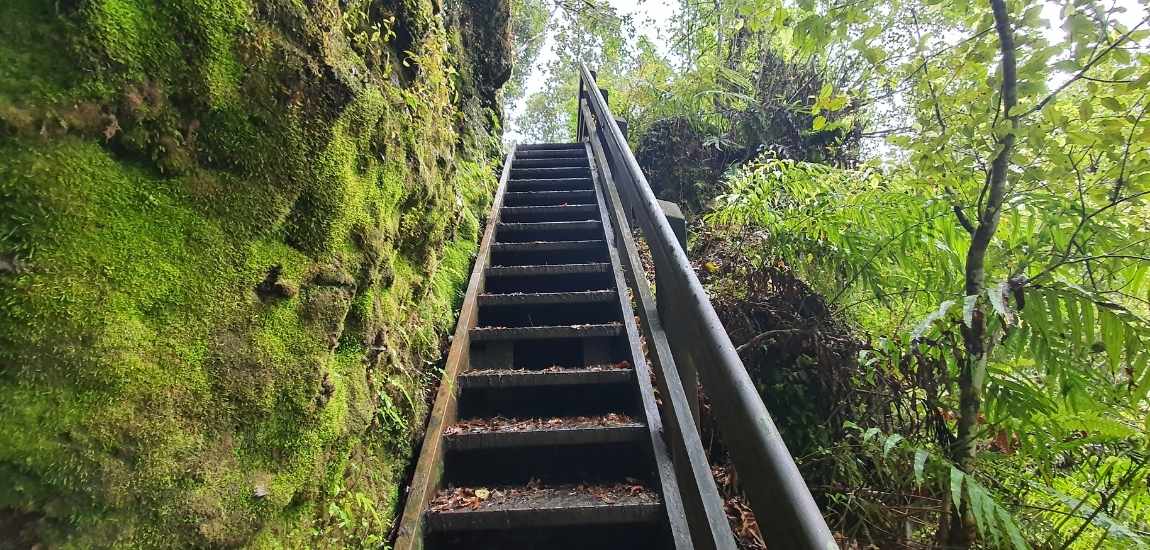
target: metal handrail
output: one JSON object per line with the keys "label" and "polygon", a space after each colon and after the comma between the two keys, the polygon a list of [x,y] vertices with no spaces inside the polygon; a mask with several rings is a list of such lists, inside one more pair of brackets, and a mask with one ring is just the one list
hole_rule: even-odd
{"label": "metal handrail", "polygon": [[585,100],[599,131],[587,136],[580,111],[579,137],[598,140],[631,224],[639,227],[651,250],[655,265],[660,319],[668,335],[675,361],[697,371],[711,400],[711,406],[745,492],[768,544],[775,548],[825,549],[838,548],[835,540],[763,402],[671,228],[591,72],[585,64],[580,64],[580,104]]}

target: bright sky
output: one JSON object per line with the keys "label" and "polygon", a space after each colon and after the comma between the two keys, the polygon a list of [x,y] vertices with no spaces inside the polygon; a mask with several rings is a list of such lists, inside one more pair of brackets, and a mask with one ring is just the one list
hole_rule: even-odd
{"label": "bright sky", "polygon": [[[666,41],[669,37],[672,18],[679,9],[675,0],[606,0],[622,15],[631,15],[636,29],[666,54]],[[553,36],[554,24],[546,32],[540,55],[526,82],[526,92],[517,104],[511,107],[506,126],[505,139],[514,142],[522,137],[516,126],[516,120],[525,110],[526,98],[546,85],[542,68],[555,57]],[[1064,39],[1065,34],[1061,27],[1061,2],[1048,0],[1041,16],[1050,24],[1047,39],[1054,42]],[[1116,17],[1128,26],[1134,25],[1147,15],[1148,6],[1137,0],[1112,0],[1106,4],[1119,6],[1127,10]],[[1056,86],[1070,76],[1056,72],[1051,75],[1049,85]]]}
{"label": "bright sky", "polygon": [[[671,19],[677,10],[677,3],[670,0],[607,0],[607,4],[613,7],[622,15],[629,15],[633,17],[635,26],[641,35],[645,36],[664,53],[666,40],[670,32]],[[526,97],[540,90],[546,84],[542,70],[554,57],[553,23],[545,35],[544,42],[539,56],[527,79],[523,98],[511,108],[506,126],[505,139],[517,142],[521,136],[516,126],[516,119],[525,109]],[[638,40],[638,35],[632,39]]]}

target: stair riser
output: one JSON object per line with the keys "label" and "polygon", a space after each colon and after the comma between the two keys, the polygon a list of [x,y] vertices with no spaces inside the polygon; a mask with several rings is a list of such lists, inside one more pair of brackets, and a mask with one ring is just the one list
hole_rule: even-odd
{"label": "stair riser", "polygon": [[528,252],[513,251],[507,252],[493,252],[490,266],[500,266],[546,265],[569,264],[603,262],[609,260],[605,246],[590,249]]}
{"label": "stair riser", "polygon": [[614,285],[614,278],[611,274],[599,273],[573,274],[550,276],[531,276],[491,277],[486,280],[484,292],[494,294],[521,293],[575,292],[612,289]]}
{"label": "stair riser", "polygon": [[547,241],[571,241],[602,240],[604,235],[600,227],[577,227],[571,229],[563,228],[545,228],[525,230],[505,230],[501,228],[497,230],[496,236],[497,242],[524,242]]}
{"label": "stair riser", "polygon": [[619,321],[621,317],[616,303],[591,303],[485,306],[480,306],[477,324],[481,327],[523,327],[564,324],[599,324]]}
{"label": "stair riser", "polygon": [[448,450],[445,459],[445,483],[458,486],[520,485],[536,480],[545,484],[562,483],[594,483],[621,482],[629,478],[650,482],[648,478],[653,467],[639,439],[625,442],[584,445],[567,445],[560,441],[551,446],[461,450]]}
{"label": "stair riser", "polygon": [[542,206],[565,205],[563,204],[581,205],[594,204],[596,199],[593,191],[562,191],[560,192],[506,192],[504,198],[504,206],[530,206],[535,205]]}
{"label": "stair riser", "polygon": [[593,205],[565,205],[563,206],[541,207],[506,207],[501,210],[500,221],[510,223],[522,223],[556,221],[573,221],[600,220],[600,214],[597,207]]}
{"label": "stair riser", "polygon": [[513,163],[513,169],[534,168],[565,168],[570,167],[589,168],[589,161],[584,155],[582,158],[578,157],[555,157],[533,158],[516,158]]}
{"label": "stair riser", "polygon": [[638,413],[634,390],[628,382],[607,384],[498,388],[469,388],[460,392],[458,399],[460,419],[503,417],[513,418],[546,418],[566,416],[593,416],[614,413],[633,415]]}
{"label": "stair riser", "polygon": [[[644,509],[643,513],[620,517],[619,512],[610,512],[615,518],[633,520],[640,517],[644,523],[620,523],[616,525],[581,525],[577,527],[564,527],[549,525],[533,528],[523,528],[513,531],[485,529],[440,533],[435,534],[428,541],[427,550],[467,550],[488,549],[511,550],[566,550],[607,549],[651,550],[668,548],[664,526],[659,521],[662,515],[661,506],[653,506]],[[440,518],[436,518],[432,526],[441,526]]]}
{"label": "stair riser", "polygon": [[586,151],[585,146],[579,142],[561,142],[559,143],[549,143],[521,144],[516,146],[516,154],[531,151]]}
{"label": "stair riser", "polygon": [[511,172],[511,181],[522,179],[546,179],[569,178],[591,178],[590,168],[585,167],[561,168],[517,168],[513,166]]}
{"label": "stair riser", "polygon": [[584,178],[576,177],[569,178],[565,177],[559,178],[524,179],[509,181],[507,191],[512,192],[567,191],[588,191],[593,190],[593,185],[592,180]]}
{"label": "stair riser", "polygon": [[519,151],[517,151],[512,162],[517,162],[527,159],[578,159],[587,162],[588,158],[585,151],[581,149],[562,149],[558,150]]}

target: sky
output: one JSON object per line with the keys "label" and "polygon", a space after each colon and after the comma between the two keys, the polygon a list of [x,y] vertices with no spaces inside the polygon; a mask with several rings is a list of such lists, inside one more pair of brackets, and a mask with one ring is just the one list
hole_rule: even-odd
{"label": "sky", "polygon": [[[606,2],[622,15],[631,15],[640,34],[647,37],[663,54],[668,54],[666,46],[670,32],[671,20],[678,10],[678,0],[607,0]],[[521,141],[522,136],[516,125],[516,120],[525,110],[526,98],[546,85],[543,67],[555,57],[552,27],[547,30],[541,52],[526,81],[525,92],[519,101],[511,107],[505,130],[505,139],[511,142]],[[1046,37],[1052,43],[1064,39],[1065,34],[1061,27],[1061,2],[1047,1],[1041,16],[1051,24]],[[1138,0],[1113,0],[1106,2],[1126,9],[1125,13],[1118,15],[1119,20],[1128,25],[1133,25],[1146,16],[1149,8]],[[1059,85],[1071,75],[1053,72],[1048,83],[1051,87]],[[638,41],[638,35],[632,39]]]}
{"label": "sky", "polygon": [[[677,9],[677,1],[669,0],[607,0],[607,4],[614,8],[623,16],[631,15],[640,34],[647,37],[662,53],[666,53],[666,41],[670,31],[671,20]],[[511,141],[519,141],[521,135],[516,126],[516,120],[524,111],[527,97],[540,90],[546,84],[542,68],[555,58],[553,34],[549,28],[538,58],[527,79],[523,96],[510,110],[505,136]],[[632,38],[637,41],[638,35]]]}

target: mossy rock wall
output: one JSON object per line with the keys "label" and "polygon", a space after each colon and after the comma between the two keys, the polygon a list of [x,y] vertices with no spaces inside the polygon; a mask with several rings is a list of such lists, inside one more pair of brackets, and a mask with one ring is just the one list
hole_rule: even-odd
{"label": "mossy rock wall", "polygon": [[369,0],[6,0],[0,3],[0,257],[0,547],[321,547],[378,546],[385,540],[426,409],[444,334],[451,328],[495,181],[500,113],[496,93],[508,74],[507,1]]}

